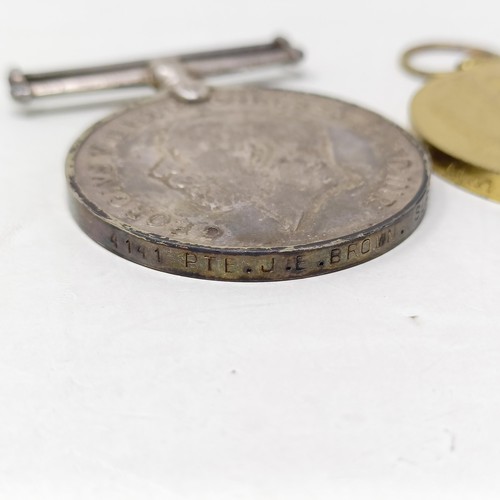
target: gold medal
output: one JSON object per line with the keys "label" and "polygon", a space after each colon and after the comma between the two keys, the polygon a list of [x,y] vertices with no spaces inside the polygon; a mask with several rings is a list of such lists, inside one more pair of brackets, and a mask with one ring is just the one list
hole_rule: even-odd
{"label": "gold medal", "polygon": [[490,52],[470,49],[469,54],[481,63],[462,65],[460,69],[454,72],[433,74],[417,70],[411,66],[411,57],[419,52],[442,49],[448,46],[420,46],[406,53],[404,59],[405,67],[414,73],[434,77],[414,96],[411,107],[411,118],[413,127],[418,135],[431,145],[453,157],[476,166],[500,173],[500,58],[495,56]]}
{"label": "gold medal", "polygon": [[[409,50],[403,55],[402,64],[408,72],[431,79],[414,97],[411,106],[411,120],[414,132],[428,144],[433,160],[434,172],[466,190],[494,201],[500,201],[500,57],[490,51],[458,45],[440,44],[418,46]],[[416,55],[438,51],[451,51],[463,53],[466,57],[455,72],[432,72],[420,69],[413,65],[413,59]]]}

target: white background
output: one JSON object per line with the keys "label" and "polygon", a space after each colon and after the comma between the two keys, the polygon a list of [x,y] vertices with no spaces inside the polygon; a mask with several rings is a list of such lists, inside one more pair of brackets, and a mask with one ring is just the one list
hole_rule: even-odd
{"label": "white background", "polygon": [[[167,499],[171,500],[300,499],[500,499],[500,205],[475,197],[433,177],[428,213],[415,234],[394,250],[376,260],[339,273],[291,282],[252,284],[210,282],[162,274],[123,260],[99,247],[78,228],[69,214],[63,168],[66,151],[82,130],[118,107],[117,103],[91,106],[73,105],[45,101],[27,112],[10,101],[5,78],[0,87],[0,499]],[[496,1],[262,1],[83,1],[3,2],[0,8],[0,68],[5,74],[12,65],[32,71],[268,40],[278,33],[287,35],[307,52],[299,70],[284,72],[274,85],[337,96],[370,108],[407,127],[409,99],[421,83],[398,68],[397,57],[406,46],[431,39],[470,42],[500,50]]]}

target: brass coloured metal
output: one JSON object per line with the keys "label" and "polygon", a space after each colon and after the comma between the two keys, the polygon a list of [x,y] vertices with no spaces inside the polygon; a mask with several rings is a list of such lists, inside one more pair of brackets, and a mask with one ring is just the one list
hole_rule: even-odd
{"label": "brass coloured metal", "polygon": [[429,148],[433,162],[433,171],[438,175],[463,189],[490,200],[500,202],[500,174],[471,165],[456,159],[434,148],[430,147]]}
{"label": "brass coloured metal", "polygon": [[412,124],[417,134],[430,144],[450,156],[469,164],[495,172],[500,174],[500,58],[491,58],[473,66],[469,69],[438,77],[429,82],[415,95],[411,107],[411,116]]}
{"label": "brass coloured metal", "polygon": [[[402,66],[410,73],[431,79],[414,97],[411,106],[411,118],[414,129],[418,135],[426,141],[433,161],[433,171],[440,176],[463,189],[493,201],[500,201],[500,58],[495,52],[461,44],[433,43],[413,47],[405,52],[401,58]],[[441,71],[433,72],[415,65],[414,56],[437,53],[458,53],[464,58],[453,72]]]}
{"label": "brass coloured metal", "polygon": [[401,64],[406,71],[414,75],[426,78],[433,78],[450,74],[450,71],[441,71],[437,72],[417,66],[414,61],[415,57],[423,54],[427,55],[435,53],[441,54],[444,53],[453,54],[462,56],[463,61],[476,60],[486,60],[492,57],[497,57],[497,54],[485,49],[462,44],[452,43],[431,43],[415,46],[410,48],[403,53],[401,59]]}

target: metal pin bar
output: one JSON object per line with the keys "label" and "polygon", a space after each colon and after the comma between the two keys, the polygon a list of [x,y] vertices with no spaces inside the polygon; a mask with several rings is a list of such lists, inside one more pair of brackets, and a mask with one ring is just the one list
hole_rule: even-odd
{"label": "metal pin bar", "polygon": [[[9,76],[12,98],[22,102],[26,102],[34,98],[63,94],[140,86],[158,86],[151,68],[153,62],[164,58],[156,58],[151,60],[143,60],[125,63],[34,74],[24,74],[19,70],[12,70]],[[278,38],[268,44],[248,46],[236,48],[194,53],[165,58],[181,63],[189,74],[193,77],[200,78],[242,71],[257,67],[293,63],[299,61],[303,55],[301,51],[292,47],[286,39]]]}

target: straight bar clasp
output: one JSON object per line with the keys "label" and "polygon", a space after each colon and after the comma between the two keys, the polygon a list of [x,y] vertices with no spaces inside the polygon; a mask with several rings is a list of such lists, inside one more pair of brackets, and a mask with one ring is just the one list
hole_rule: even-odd
{"label": "straight bar clasp", "polygon": [[9,77],[11,94],[14,99],[21,102],[27,102],[35,98],[47,96],[140,86],[150,86],[160,89],[166,88],[176,97],[186,101],[204,100],[208,95],[209,90],[202,80],[207,77],[249,70],[258,67],[296,63],[302,59],[303,53],[292,46],[285,38],[280,37],[267,44],[246,46],[236,48],[186,54],[171,57],[150,59],[125,63],[67,70],[47,73],[25,74],[19,70],[11,71]]}

